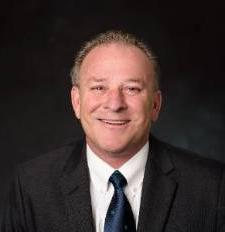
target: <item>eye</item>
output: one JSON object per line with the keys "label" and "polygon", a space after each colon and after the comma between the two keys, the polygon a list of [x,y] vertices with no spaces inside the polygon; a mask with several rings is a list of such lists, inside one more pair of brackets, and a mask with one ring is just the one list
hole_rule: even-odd
{"label": "eye", "polygon": [[140,93],[141,92],[141,88],[136,86],[127,86],[129,87],[125,87],[125,92],[130,95],[134,95]]}
{"label": "eye", "polygon": [[99,93],[104,91],[106,89],[105,86],[101,85],[96,85],[98,86],[93,86],[89,89],[92,91],[99,92]]}

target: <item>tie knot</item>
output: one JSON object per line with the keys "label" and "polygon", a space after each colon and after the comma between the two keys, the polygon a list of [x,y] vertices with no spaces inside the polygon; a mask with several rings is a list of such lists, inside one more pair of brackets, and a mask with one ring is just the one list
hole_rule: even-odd
{"label": "tie knot", "polygon": [[127,183],[127,181],[125,177],[117,170],[115,171],[114,172],[111,176],[110,175],[109,182],[111,182],[112,183],[115,189],[122,189]]}

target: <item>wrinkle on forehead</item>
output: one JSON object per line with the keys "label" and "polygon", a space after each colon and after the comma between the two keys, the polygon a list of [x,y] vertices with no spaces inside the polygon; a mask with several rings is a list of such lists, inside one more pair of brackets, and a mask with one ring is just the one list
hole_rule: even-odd
{"label": "wrinkle on forehead", "polygon": [[[134,46],[127,45],[115,43],[111,44],[101,45],[92,49],[89,53],[85,58],[81,66],[80,72],[80,76],[93,77],[96,79],[120,78],[126,75],[130,74],[129,79],[141,79],[143,78],[150,81],[153,77],[154,73],[153,66],[146,55],[138,48]],[[109,76],[112,72],[114,76]],[[117,69],[119,74],[117,76]],[[128,77],[124,78],[127,79]]]}

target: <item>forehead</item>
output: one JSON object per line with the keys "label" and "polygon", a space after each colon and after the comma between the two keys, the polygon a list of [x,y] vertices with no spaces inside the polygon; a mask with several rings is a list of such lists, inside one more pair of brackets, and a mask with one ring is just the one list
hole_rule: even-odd
{"label": "forehead", "polygon": [[80,69],[80,76],[87,75],[114,75],[121,74],[143,76],[152,76],[153,72],[153,66],[146,54],[139,48],[134,46],[116,42],[118,43],[112,42],[114,43],[100,45],[94,48],[87,54],[82,63]]}

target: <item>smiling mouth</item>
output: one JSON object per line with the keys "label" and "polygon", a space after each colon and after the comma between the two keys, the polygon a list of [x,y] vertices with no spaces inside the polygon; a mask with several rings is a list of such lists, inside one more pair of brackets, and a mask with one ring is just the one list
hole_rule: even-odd
{"label": "smiling mouth", "polygon": [[114,126],[122,126],[127,124],[131,121],[129,120],[119,120],[105,119],[99,119],[100,121],[106,124]]}

